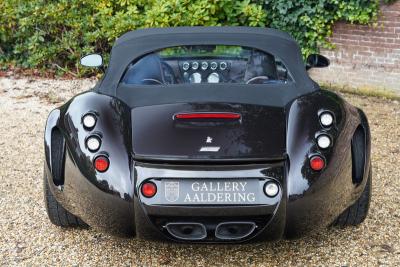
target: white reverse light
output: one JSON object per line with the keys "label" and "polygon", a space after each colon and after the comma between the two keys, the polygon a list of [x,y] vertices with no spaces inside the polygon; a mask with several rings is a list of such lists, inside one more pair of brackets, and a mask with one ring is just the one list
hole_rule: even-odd
{"label": "white reverse light", "polygon": [[91,136],[87,138],[86,143],[87,146],[90,151],[93,152],[97,151],[100,147],[101,145],[101,141],[99,137],[95,136]]}
{"label": "white reverse light", "polygon": [[334,119],[331,113],[327,112],[323,112],[320,116],[320,121],[323,126],[328,127],[332,125]]}
{"label": "white reverse light", "polygon": [[278,194],[279,190],[279,186],[274,182],[270,181],[266,183],[264,187],[264,193],[269,197],[274,197]]}
{"label": "white reverse light", "polygon": [[82,119],[84,127],[90,129],[94,127],[96,123],[96,119],[95,115],[89,113],[89,114],[84,115],[83,120]]}
{"label": "white reverse light", "polygon": [[320,148],[324,149],[328,148],[331,144],[331,140],[330,137],[324,134],[317,136],[317,143]]}

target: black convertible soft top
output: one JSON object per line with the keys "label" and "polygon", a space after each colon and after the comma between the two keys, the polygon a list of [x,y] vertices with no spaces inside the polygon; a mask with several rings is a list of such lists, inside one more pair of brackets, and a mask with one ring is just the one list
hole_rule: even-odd
{"label": "black convertible soft top", "polygon": [[[275,29],[248,27],[177,27],[173,28],[156,28],[136,30],[122,35],[115,43],[112,49],[110,62],[105,76],[96,88],[97,92],[118,97],[132,106],[137,106],[176,102],[186,102],[196,99],[204,101],[210,100],[217,101],[233,101],[236,99],[224,99],[224,95],[229,98],[235,95],[235,90],[239,93],[241,102],[267,104],[277,97],[282,100],[274,105],[281,105],[301,95],[317,90],[317,86],[309,77],[306,71],[299,47],[294,39],[288,34]],[[234,45],[252,47],[279,57],[288,68],[294,80],[291,85],[281,85],[282,89],[272,95],[266,92],[253,94],[240,92],[241,88],[250,86],[247,85],[218,84],[218,90],[222,98],[220,99],[214,94],[210,94],[210,88],[217,85],[180,85],[156,86],[148,85],[144,86],[136,85],[124,86],[124,92],[119,93],[117,87],[128,65],[133,61],[147,54],[164,48],[185,45]],[[204,88],[204,93],[199,93],[203,90],[190,90],[184,91],[183,87],[193,87]],[[168,86],[168,93],[163,96],[162,92],[166,90]],[[263,89],[270,85],[262,85]],[[247,95],[249,99],[245,100]],[[269,101],[265,100],[270,97]]]}

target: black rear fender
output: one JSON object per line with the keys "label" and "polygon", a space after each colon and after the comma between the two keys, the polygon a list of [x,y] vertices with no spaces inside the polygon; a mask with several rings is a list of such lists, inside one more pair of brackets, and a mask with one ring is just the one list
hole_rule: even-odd
{"label": "black rear fender", "polygon": [[[366,178],[358,185],[353,183],[353,156],[352,141],[355,132],[357,137],[365,135],[366,139],[365,160],[365,167],[358,166],[357,175],[364,177],[368,173],[369,163],[369,130],[365,116],[354,107],[333,92],[322,90],[299,98],[289,107],[288,118],[287,150],[290,168],[287,180],[288,189],[287,202],[287,226],[286,233],[287,237],[293,237],[300,236],[302,232],[314,230],[319,227],[328,225],[344,210],[359,198],[365,186]],[[310,167],[310,158],[314,155],[319,155],[325,159],[326,167],[320,171],[313,171]],[[329,127],[323,127],[319,121],[319,114],[324,111],[330,111],[334,116],[334,124]],[[332,142],[331,146],[325,149],[318,148],[317,138],[321,133],[330,136]],[[364,131],[356,130],[359,124]],[[357,139],[357,143],[362,142]]]}
{"label": "black rear fender", "polygon": [[[134,183],[131,172],[132,160],[131,128],[130,109],[122,102],[112,97],[91,92],[87,92],[75,97],[58,109],[50,113],[46,127],[45,138],[46,164],[49,175],[50,189],[58,202],[67,210],[80,218],[91,226],[116,234],[132,234],[134,225],[133,205]],[[100,155],[108,157],[110,164],[106,172],[99,172],[94,167],[94,160]],[[86,144],[87,138],[93,135],[98,136],[101,140],[101,145],[98,151],[90,151]],[[95,114],[97,119],[94,128],[86,129],[82,122],[83,116],[89,112]],[[56,167],[59,162],[65,167],[60,168]]]}

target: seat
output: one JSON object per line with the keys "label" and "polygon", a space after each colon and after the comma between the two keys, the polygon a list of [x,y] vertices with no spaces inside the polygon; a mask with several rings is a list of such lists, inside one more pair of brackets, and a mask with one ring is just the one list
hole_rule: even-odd
{"label": "seat", "polygon": [[161,61],[160,57],[156,54],[150,54],[145,56],[130,66],[127,71],[123,78],[122,82],[128,84],[145,84],[149,85],[160,84],[164,84],[165,82],[161,65]]}
{"label": "seat", "polygon": [[261,51],[256,50],[252,50],[251,54],[247,63],[244,79],[245,83],[262,83],[267,80],[277,80],[278,76],[277,73],[277,69],[274,56],[268,54]]}

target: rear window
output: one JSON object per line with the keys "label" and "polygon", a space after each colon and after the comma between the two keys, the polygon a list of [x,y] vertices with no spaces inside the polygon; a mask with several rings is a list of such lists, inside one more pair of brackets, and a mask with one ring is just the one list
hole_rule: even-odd
{"label": "rear window", "polygon": [[198,45],[194,46],[182,46],[167,48],[148,54],[129,65],[122,79],[122,83],[129,84],[154,85],[178,84],[215,83],[263,84],[276,83],[285,83],[291,80],[290,75],[286,67],[279,58],[270,54],[253,48],[238,46],[214,45]]}

